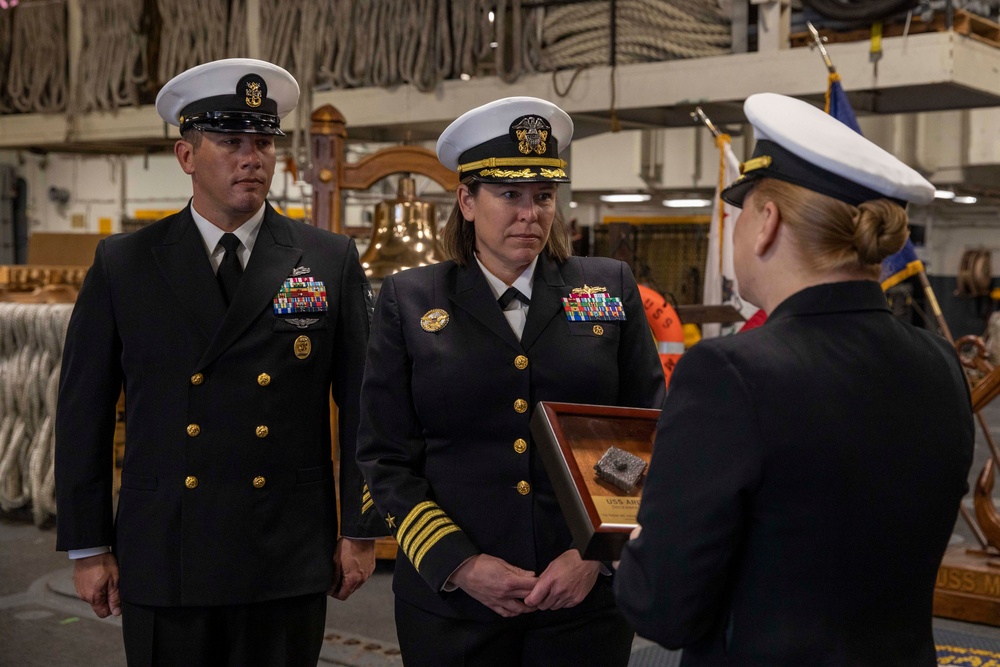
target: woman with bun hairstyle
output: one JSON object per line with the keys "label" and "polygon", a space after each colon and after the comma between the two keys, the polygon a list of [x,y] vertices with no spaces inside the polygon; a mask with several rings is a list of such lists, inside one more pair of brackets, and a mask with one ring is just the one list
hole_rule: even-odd
{"label": "woman with bun hairstyle", "polygon": [[973,422],[966,382],[955,352],[944,338],[893,319],[878,281],[881,260],[900,249],[908,236],[906,202],[929,203],[934,186],[900,161],[808,103],[774,94],[749,97],[744,108],[758,138],[754,154],[742,167],[743,176],[723,192],[724,199],[743,209],[734,227],[734,265],[742,296],[770,314],[764,326],[737,336],[703,341],[684,354],[675,369],[659,423],[636,530],[623,552],[614,585],[618,606],[640,634],[670,648],[683,648],[682,666],[884,665],[935,666],[931,620],[934,580],[965,492],[973,447]]}

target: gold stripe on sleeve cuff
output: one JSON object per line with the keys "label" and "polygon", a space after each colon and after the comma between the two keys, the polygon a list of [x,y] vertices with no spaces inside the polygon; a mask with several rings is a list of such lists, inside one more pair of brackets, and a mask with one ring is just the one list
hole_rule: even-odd
{"label": "gold stripe on sleeve cuff", "polygon": [[361,512],[363,514],[369,510],[373,505],[373,501],[370,494],[367,483],[362,488],[362,507]]}
{"label": "gold stripe on sleeve cuff", "polygon": [[442,538],[449,534],[461,530],[458,526],[453,523],[448,526],[441,529],[436,532],[432,539],[427,541],[418,551],[412,561],[415,569],[419,572],[420,564],[425,554]]}
{"label": "gold stripe on sleeve cuff", "polygon": [[448,519],[444,513],[438,506],[434,505],[434,507],[426,510],[418,521],[414,522],[404,534],[402,530],[397,535],[397,539],[404,551],[408,551],[411,545],[416,541],[420,540],[428,524],[440,518]]}
{"label": "gold stripe on sleeve cuff", "polygon": [[460,529],[444,512],[434,501],[424,501],[413,508],[400,525],[396,535],[400,547],[417,570],[426,553],[444,537]]}

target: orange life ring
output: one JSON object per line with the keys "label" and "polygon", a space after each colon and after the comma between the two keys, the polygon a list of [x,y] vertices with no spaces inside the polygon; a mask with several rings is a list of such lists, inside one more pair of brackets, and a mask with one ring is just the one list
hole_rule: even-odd
{"label": "orange life ring", "polygon": [[670,377],[675,366],[685,348],[683,328],[675,310],[660,293],[644,285],[638,285],[641,295],[647,320],[659,355],[666,383],[669,385]]}

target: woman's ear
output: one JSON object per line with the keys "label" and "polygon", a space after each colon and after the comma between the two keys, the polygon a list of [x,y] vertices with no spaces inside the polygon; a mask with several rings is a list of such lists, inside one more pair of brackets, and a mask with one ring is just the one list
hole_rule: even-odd
{"label": "woman's ear", "polygon": [[470,189],[465,183],[460,183],[457,189],[457,201],[463,217],[470,222],[474,222],[475,218],[475,196]]}
{"label": "woman's ear", "polygon": [[760,211],[761,221],[757,236],[754,243],[754,253],[759,256],[766,254],[774,245],[777,239],[779,230],[781,223],[781,214],[776,204],[772,201],[766,201]]}

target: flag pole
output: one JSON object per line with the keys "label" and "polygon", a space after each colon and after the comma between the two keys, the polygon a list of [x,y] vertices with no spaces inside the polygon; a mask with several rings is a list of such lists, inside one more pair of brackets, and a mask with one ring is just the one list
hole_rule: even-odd
{"label": "flag pole", "polygon": [[917,274],[928,302],[931,306],[932,311],[943,336],[954,346],[955,342],[948,326],[945,320],[926,273],[921,264],[921,269]]}
{"label": "flag pole", "polygon": [[807,21],[807,27],[814,41],[814,45],[810,48],[818,48],[819,51],[830,74],[836,74],[836,69],[825,46],[825,38],[821,36],[813,24],[809,21]]}
{"label": "flag pole", "polygon": [[704,124],[711,132],[716,139],[723,134],[705,113],[699,105],[694,112],[690,113],[690,117],[695,121]]}

